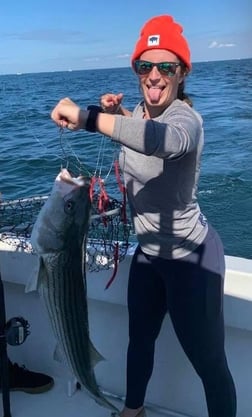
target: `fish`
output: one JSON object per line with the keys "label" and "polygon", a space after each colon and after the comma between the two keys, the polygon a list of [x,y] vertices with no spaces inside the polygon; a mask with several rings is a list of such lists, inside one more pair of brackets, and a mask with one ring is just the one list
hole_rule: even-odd
{"label": "fish", "polygon": [[57,349],[65,360],[76,379],[100,405],[113,410],[118,411],[114,405],[108,401],[98,386],[95,375],[94,368],[97,363],[104,359],[94,346],[90,338],[89,329],[87,293],[85,266],[85,251],[91,212],[90,183],[89,179],[82,176],[75,177],[64,167],[57,176],[54,182],[51,193],[39,212],[33,227],[30,240],[33,250],[39,257],[38,289],[44,301],[56,340],[58,344]]}

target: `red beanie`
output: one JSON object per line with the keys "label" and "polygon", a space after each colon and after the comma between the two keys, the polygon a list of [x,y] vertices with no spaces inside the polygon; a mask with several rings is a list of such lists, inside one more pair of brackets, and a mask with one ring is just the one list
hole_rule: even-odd
{"label": "red beanie", "polygon": [[190,59],[190,50],[186,39],[182,34],[183,28],[180,24],[176,23],[171,16],[163,15],[154,17],[145,23],[140,33],[140,37],[137,42],[134,51],[132,55],[131,62],[133,65],[133,61],[139,58],[143,52],[153,49],[165,49],[170,51],[177,55],[185,64],[190,71],[192,67]]}

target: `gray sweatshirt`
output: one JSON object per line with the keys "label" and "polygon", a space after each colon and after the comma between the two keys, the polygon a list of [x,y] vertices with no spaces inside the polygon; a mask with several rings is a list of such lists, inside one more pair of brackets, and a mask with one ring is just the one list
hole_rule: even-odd
{"label": "gray sweatshirt", "polygon": [[201,116],[187,104],[179,100],[175,100],[161,115],[154,119],[148,120],[143,119],[143,104],[139,103],[133,113],[133,118],[117,115],[112,139],[122,144],[120,155],[120,166],[123,172],[132,219],[138,241],[143,251],[147,254],[168,259],[173,259],[185,256],[194,250],[203,241],[207,231],[207,222],[200,210],[196,197],[200,168],[200,161],[204,138]]}

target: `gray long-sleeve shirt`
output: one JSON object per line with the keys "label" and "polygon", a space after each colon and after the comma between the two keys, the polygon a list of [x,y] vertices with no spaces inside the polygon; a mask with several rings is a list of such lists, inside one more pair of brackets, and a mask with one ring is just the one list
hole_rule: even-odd
{"label": "gray long-sleeve shirt", "polygon": [[196,197],[200,166],[200,161],[204,138],[201,116],[193,109],[185,103],[176,99],[161,115],[154,119],[148,120],[143,119],[143,106],[141,102],[135,109],[132,118],[117,115],[112,139],[122,144],[120,156],[120,165],[124,175],[130,209],[137,238],[142,249],[147,254],[157,256],[167,259],[173,259],[183,257],[195,249],[203,240],[207,232],[207,222],[200,210]]}

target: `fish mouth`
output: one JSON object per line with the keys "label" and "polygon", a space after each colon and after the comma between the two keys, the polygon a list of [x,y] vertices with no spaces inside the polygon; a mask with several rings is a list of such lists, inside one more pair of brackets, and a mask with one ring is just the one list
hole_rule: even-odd
{"label": "fish mouth", "polygon": [[81,187],[87,185],[88,182],[87,179],[80,175],[77,177],[72,176],[69,171],[65,168],[63,168],[56,178],[56,181],[62,181],[66,183],[71,185],[75,185]]}

